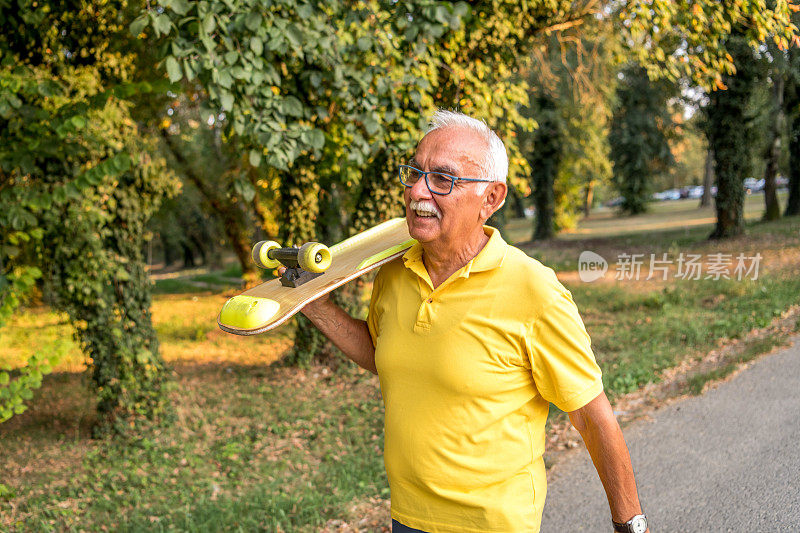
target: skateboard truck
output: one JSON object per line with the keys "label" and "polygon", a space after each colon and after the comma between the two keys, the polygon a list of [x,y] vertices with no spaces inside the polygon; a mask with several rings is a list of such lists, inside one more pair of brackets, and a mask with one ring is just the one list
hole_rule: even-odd
{"label": "skateboard truck", "polygon": [[253,246],[252,255],[255,264],[259,267],[265,269],[274,269],[281,265],[285,265],[286,269],[280,279],[282,286],[295,288],[321,275],[330,266],[332,257],[330,249],[323,244],[316,242],[310,242],[298,247],[282,248],[276,241],[259,241]]}

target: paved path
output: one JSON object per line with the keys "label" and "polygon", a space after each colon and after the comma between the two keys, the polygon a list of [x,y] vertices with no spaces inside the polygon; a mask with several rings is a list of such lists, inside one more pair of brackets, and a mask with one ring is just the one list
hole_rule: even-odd
{"label": "paved path", "polygon": [[[654,412],[651,419],[634,422],[624,430],[639,485],[639,494],[653,532],[800,532],[800,337],[795,337],[793,346],[759,360],[731,380],[700,396],[677,402]],[[611,531],[609,510],[605,494],[585,448],[581,447],[554,467],[548,477],[549,484],[542,525],[542,533],[582,531],[607,533]]]}

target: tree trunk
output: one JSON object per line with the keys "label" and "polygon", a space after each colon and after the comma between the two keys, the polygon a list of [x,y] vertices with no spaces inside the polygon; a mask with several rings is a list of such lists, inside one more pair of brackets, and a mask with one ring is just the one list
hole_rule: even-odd
{"label": "tree trunk", "polygon": [[190,245],[185,241],[181,241],[181,245],[183,258],[183,269],[192,268],[197,265],[195,265],[194,255]]}
{"label": "tree trunk", "polygon": [[171,240],[165,238],[163,234],[159,234],[163,250],[164,258],[164,266],[169,267],[176,259],[175,251],[173,246]]}
{"label": "tree trunk", "polygon": [[763,220],[767,221],[780,219],[781,214],[777,197],[775,181],[779,164],[781,136],[784,122],[783,109],[783,103],[784,81],[783,77],[773,72],[773,94],[775,99],[773,103],[774,107],[772,126],[770,130],[771,140],[767,149],[764,179],[764,191],[765,209]]}
{"label": "tree trunk", "polygon": [[254,281],[258,276],[258,270],[253,263],[251,257],[251,232],[247,225],[241,210],[236,204],[231,204],[220,198],[204,180],[197,174],[176,145],[175,140],[164,130],[160,131],[171,153],[182,168],[184,176],[196,186],[198,190],[211,207],[221,218],[223,227],[229,242],[234,251],[241,266],[245,280]]}
{"label": "tree trunk", "polygon": [[714,168],[713,170],[714,157],[713,150],[709,148],[707,151],[707,155],[705,163],[703,182],[704,191],[699,204],[699,208],[710,206],[712,198],[712,189],[714,182]]}
{"label": "tree trunk", "polygon": [[513,214],[514,218],[525,218],[525,205],[522,194],[515,187],[510,185],[509,188],[509,195],[511,203],[511,207]]}
{"label": "tree trunk", "polygon": [[795,216],[800,215],[800,113],[796,110],[800,104],[800,88],[795,81],[790,80],[786,85],[784,102],[785,108],[788,112],[790,129],[789,130],[789,191],[787,205],[783,215],[787,216]]}
{"label": "tree trunk", "polygon": [[584,206],[583,204],[584,217],[588,218],[590,215],[591,208],[593,200],[593,193],[594,183],[591,179],[586,185],[584,189]]}
{"label": "tree trunk", "polygon": [[534,189],[533,195],[536,212],[534,220],[534,240],[551,239],[555,234],[555,227],[554,216],[555,208],[554,185],[561,161],[561,143],[562,129],[560,123],[560,118],[553,98],[549,96],[541,96],[537,98],[540,112],[537,118],[539,126],[534,135],[533,151],[530,162],[533,175]]}
{"label": "tree trunk", "polygon": [[534,194],[535,204],[534,233],[533,240],[549,239],[555,236],[554,215],[554,179],[555,169],[549,168],[540,172],[535,178],[535,190]]}
{"label": "tree trunk", "polygon": [[789,190],[787,204],[784,214],[786,216],[795,216],[800,215],[800,117],[795,117],[792,121],[789,146],[790,161],[789,176]]}
{"label": "tree trunk", "polygon": [[723,75],[724,90],[717,90],[711,93],[708,108],[708,135],[710,147],[714,150],[715,168],[718,188],[715,203],[718,223],[709,238],[718,239],[733,237],[744,233],[744,220],[743,211],[745,195],[743,181],[751,173],[751,144],[752,146],[750,119],[747,114],[747,108],[750,101],[757,74],[753,52],[742,35],[741,30],[734,30],[726,45],[734,58],[737,71],[734,75]]}
{"label": "tree trunk", "polygon": [[765,211],[762,219],[766,221],[776,220],[781,217],[780,208],[777,197],[776,185],[775,181],[777,172],[777,167],[779,155],[779,138],[773,142],[770,150],[771,154],[767,159],[766,164],[764,178],[765,182],[764,187]]}

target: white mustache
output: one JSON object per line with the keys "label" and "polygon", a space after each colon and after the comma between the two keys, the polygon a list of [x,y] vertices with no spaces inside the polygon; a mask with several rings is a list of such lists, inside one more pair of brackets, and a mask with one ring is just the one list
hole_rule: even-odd
{"label": "white mustache", "polygon": [[435,214],[437,219],[441,219],[441,213],[433,202],[428,200],[417,201],[411,200],[409,206],[412,211],[427,211]]}

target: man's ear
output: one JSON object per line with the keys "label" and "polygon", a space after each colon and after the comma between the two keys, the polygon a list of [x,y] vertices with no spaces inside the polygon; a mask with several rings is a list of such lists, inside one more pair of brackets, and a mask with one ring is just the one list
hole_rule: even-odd
{"label": "man's ear", "polygon": [[494,213],[501,208],[505,201],[508,190],[506,182],[493,182],[488,184],[487,190],[484,196],[484,201],[481,210],[481,214],[482,218],[487,219]]}

